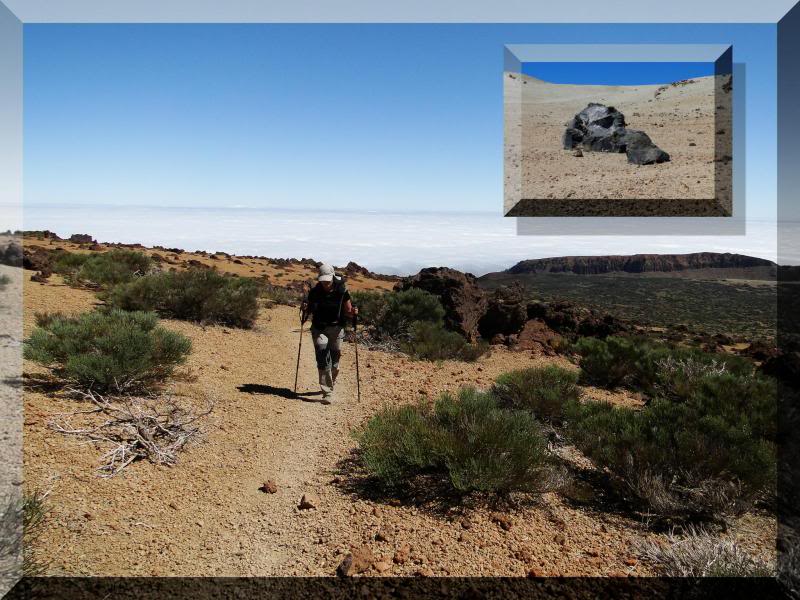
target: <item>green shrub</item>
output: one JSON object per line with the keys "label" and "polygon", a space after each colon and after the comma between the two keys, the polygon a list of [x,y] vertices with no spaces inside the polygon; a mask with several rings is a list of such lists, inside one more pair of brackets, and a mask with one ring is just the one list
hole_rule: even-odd
{"label": "green shrub", "polygon": [[431,361],[451,359],[472,362],[485,353],[488,349],[488,344],[482,341],[472,345],[462,336],[458,333],[446,330],[442,324],[419,321],[412,324],[407,341],[402,342],[400,346],[402,351],[416,358]]}
{"label": "green shrub", "polygon": [[585,381],[610,388],[625,386],[651,394],[655,394],[679,381],[685,380],[690,372],[702,374],[723,370],[738,375],[752,374],[754,366],[744,359],[731,355],[706,353],[694,348],[673,347],[640,337],[620,337],[610,336],[602,340],[588,337],[581,338],[571,347],[580,357],[580,365]]}
{"label": "green shrub", "polygon": [[58,375],[86,387],[100,391],[118,390],[160,382],[170,375],[176,365],[183,363],[191,347],[190,340],[184,336],[158,326],[158,317],[153,313],[112,310],[107,312],[88,312],[75,317],[56,316],[42,319],[39,325],[25,342],[24,357],[53,368]]}
{"label": "green shrub", "polygon": [[563,415],[565,402],[578,400],[581,391],[577,385],[578,372],[553,365],[542,367],[536,367],[518,370],[506,373],[498,377],[492,389],[493,394],[503,406],[531,411],[538,419],[549,422],[561,421]]}
{"label": "green shrub", "polygon": [[446,311],[437,297],[423,290],[412,288],[407,290],[388,294],[386,298],[386,308],[376,324],[380,333],[392,337],[407,335],[415,322],[424,322],[436,324],[442,323]]}
{"label": "green shrub", "polygon": [[103,287],[107,287],[131,281],[136,277],[147,273],[152,263],[150,257],[142,253],[125,249],[115,249],[108,252],[87,254],[67,253],[58,257],[53,264],[53,270],[63,275],[69,280],[77,284]]}
{"label": "green shrub", "polygon": [[52,267],[53,272],[66,276],[72,276],[77,270],[81,268],[86,261],[90,258],[91,254],[60,252],[55,254],[56,258],[53,260]]}
{"label": "green shrub", "polygon": [[1,288],[9,284],[11,280],[10,279],[7,275],[1,273],[0,278],[0,288]]}
{"label": "green shrub", "polygon": [[385,409],[372,417],[356,435],[367,470],[387,486],[406,485],[416,477],[426,474],[435,476],[459,493],[474,491],[487,492],[540,491],[551,484],[554,464],[540,426],[530,413],[499,408],[491,395],[466,387],[456,395],[442,394],[431,408],[422,404]]}
{"label": "green shrub", "polygon": [[754,437],[776,442],[777,430],[777,384],[773,379],[759,376],[742,376],[729,373],[708,375],[697,380],[691,394],[684,401],[700,415],[717,415],[734,427],[751,433]]}
{"label": "green shrub", "polygon": [[251,327],[257,318],[259,285],[252,279],[233,276],[224,276],[210,269],[191,269],[186,271],[157,273],[139,278],[127,284],[115,287],[105,299],[111,306],[125,310],[155,311],[164,316],[185,320],[247,328]]}
{"label": "green shrub", "polygon": [[270,284],[262,285],[261,294],[266,300],[275,304],[291,306],[296,305],[301,299],[301,294],[298,292],[290,290],[284,287],[277,286]]}
{"label": "green shrub", "polygon": [[395,486],[403,483],[408,476],[433,468],[438,464],[433,443],[434,435],[429,423],[426,408],[421,404],[386,408],[372,417],[356,436],[361,448],[363,462],[369,472],[388,486]]}
{"label": "green shrub", "polygon": [[774,486],[776,471],[775,444],[754,434],[752,428],[709,410],[709,406],[656,399],[642,409],[618,407],[598,402],[570,402],[566,408],[569,435],[575,445],[600,467],[606,467],[627,481],[632,491],[654,511],[668,514],[692,512],[700,513],[733,511],[752,502],[758,495]]}
{"label": "green shrub", "polygon": [[39,558],[34,551],[34,543],[44,530],[45,521],[51,508],[46,502],[47,494],[37,490],[24,493],[22,504],[23,544],[23,562],[22,571],[24,576],[31,577],[44,576],[50,564]]}
{"label": "green shrub", "polygon": [[353,304],[359,308],[359,321],[363,324],[369,326],[378,326],[384,316],[388,306],[388,299],[392,292],[370,291],[353,291],[351,294]]}
{"label": "green shrub", "polygon": [[540,491],[548,483],[553,465],[541,427],[529,413],[498,408],[495,399],[490,395],[466,387],[456,396],[444,394],[436,401],[432,418],[434,430],[437,434],[434,439],[440,463],[446,467],[451,485],[457,490],[463,492],[474,490],[483,492]]}

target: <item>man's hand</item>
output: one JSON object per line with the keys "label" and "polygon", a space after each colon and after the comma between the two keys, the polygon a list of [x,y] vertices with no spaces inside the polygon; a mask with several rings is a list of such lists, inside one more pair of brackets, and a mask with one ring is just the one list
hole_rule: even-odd
{"label": "man's hand", "polygon": [[308,305],[307,301],[303,301],[301,304],[300,313],[301,311],[301,323],[305,323],[308,317]]}

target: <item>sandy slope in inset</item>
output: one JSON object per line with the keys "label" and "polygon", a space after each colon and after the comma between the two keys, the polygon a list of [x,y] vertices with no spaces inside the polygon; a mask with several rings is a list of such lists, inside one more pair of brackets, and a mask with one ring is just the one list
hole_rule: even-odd
{"label": "sandy slope in inset", "polygon": [[[112,480],[98,478],[95,470],[102,450],[50,430],[47,423],[57,414],[86,408],[56,391],[25,389],[25,490],[52,489],[46,501],[52,507],[42,535],[35,542],[35,556],[50,563],[49,574],[175,576],[332,575],[351,545],[366,545],[389,566],[384,575],[412,575],[418,572],[450,576],[526,575],[531,568],[544,575],[652,575],[652,568],[636,559],[632,545],[641,537],[665,538],[647,531],[637,518],[575,506],[555,493],[507,507],[513,526],[506,532],[491,520],[488,507],[438,512],[428,507],[365,498],[350,487],[347,462],[355,443],[349,432],[386,404],[408,403],[468,384],[486,388],[498,374],[519,367],[566,361],[497,347],[473,364],[447,361],[437,364],[361,349],[362,401],[356,402],[353,345],[345,345],[337,400],[330,407],[291,397],[298,337],[297,309],[282,307],[263,309],[253,330],[207,327],[166,319],[165,326],[190,336],[194,350],[173,386],[180,397],[199,402],[208,395],[216,401],[204,442],[182,453],[176,466],[169,468],[138,461]],[[31,271],[25,271],[25,335],[34,327],[34,312],[59,310],[70,314],[91,309],[97,300],[92,292],[66,287],[55,274],[47,284],[30,282]],[[775,521],[763,514],[749,514],[733,523],[727,535],[735,536],[745,549],[769,558],[774,554]],[[310,338],[304,338],[299,389],[312,392],[316,374]],[[587,388],[589,397],[624,403],[638,402],[634,397]],[[307,492],[320,498],[315,510],[297,510],[298,499]],[[400,564],[391,561],[396,549],[410,544],[410,559]],[[258,491],[264,480],[273,478],[279,490],[274,495]],[[25,374],[41,373],[44,369],[26,360]],[[461,523],[461,510],[470,515],[472,525],[467,531]],[[379,528],[386,534],[386,542],[374,539]],[[373,566],[367,574],[380,574]]]}
{"label": "sandy slope in inset", "polygon": [[[516,73],[504,73],[506,124],[521,124],[521,134],[506,130],[506,184],[510,183],[514,167],[519,167],[520,199],[711,199],[715,197],[714,167],[715,151],[715,101],[713,76],[695,79],[692,83],[663,86],[594,86],[554,84]],[[661,148],[670,154],[671,159],[668,163],[640,166],[627,163],[625,155],[585,151],[582,157],[575,157],[572,152],[562,148],[562,137],[567,122],[590,102],[596,102],[615,107],[625,115],[627,127],[644,131]],[[515,203],[506,190],[506,212]]]}

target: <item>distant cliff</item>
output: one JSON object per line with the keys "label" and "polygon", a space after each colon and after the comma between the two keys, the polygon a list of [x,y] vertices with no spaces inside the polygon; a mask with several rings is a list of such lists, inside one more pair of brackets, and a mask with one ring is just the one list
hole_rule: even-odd
{"label": "distant cliff", "polygon": [[729,269],[776,268],[776,264],[768,260],[739,254],[703,252],[690,254],[639,254],[624,256],[575,256],[525,260],[518,263],[502,273],[516,275],[542,273],[602,274],[620,272],[628,273],[673,272],[707,269]]}

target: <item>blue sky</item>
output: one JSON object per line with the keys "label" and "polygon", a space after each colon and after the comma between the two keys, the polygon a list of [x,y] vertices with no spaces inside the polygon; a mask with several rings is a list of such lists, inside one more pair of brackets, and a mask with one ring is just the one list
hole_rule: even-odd
{"label": "blue sky", "polygon": [[684,79],[714,75],[714,63],[687,62],[532,62],[522,64],[522,72],[551,83],[596,85],[641,85],[670,83]]}
{"label": "blue sky", "polygon": [[775,205],[775,25],[374,25],[31,25],[24,28],[24,202],[173,206],[247,206],[313,209],[481,211],[502,213],[502,91],[503,45],[517,43],[722,43],[734,45],[734,60],[747,65],[747,148],[748,217],[770,217]]}

